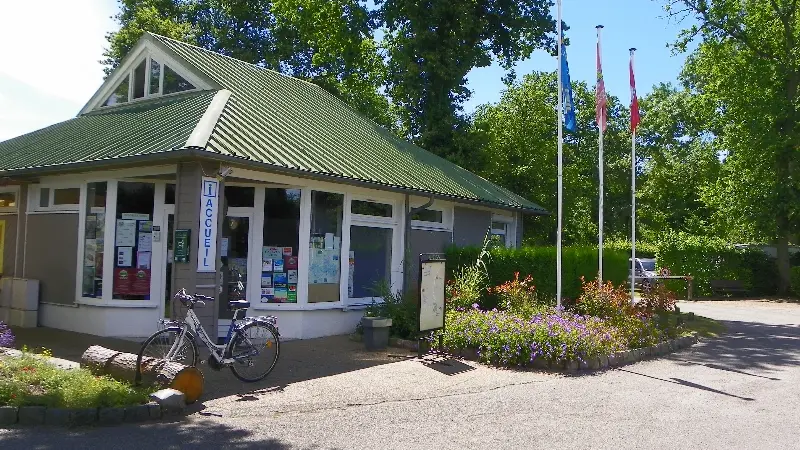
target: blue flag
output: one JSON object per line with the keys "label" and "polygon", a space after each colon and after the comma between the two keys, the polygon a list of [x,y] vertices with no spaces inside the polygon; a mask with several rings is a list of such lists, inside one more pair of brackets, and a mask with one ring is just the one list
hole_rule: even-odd
{"label": "blue flag", "polygon": [[562,93],[563,97],[562,102],[564,110],[564,126],[568,131],[575,132],[577,128],[575,109],[567,59],[566,45],[564,45],[562,38],[561,47],[561,62],[560,60],[562,76]]}

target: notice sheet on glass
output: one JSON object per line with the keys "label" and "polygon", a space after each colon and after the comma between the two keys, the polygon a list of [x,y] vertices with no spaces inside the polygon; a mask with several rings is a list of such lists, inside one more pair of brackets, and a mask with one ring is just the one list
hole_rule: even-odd
{"label": "notice sheet on glass", "polygon": [[419,322],[419,331],[422,332],[444,328],[445,281],[445,259],[439,255],[422,255],[420,261],[420,299]]}

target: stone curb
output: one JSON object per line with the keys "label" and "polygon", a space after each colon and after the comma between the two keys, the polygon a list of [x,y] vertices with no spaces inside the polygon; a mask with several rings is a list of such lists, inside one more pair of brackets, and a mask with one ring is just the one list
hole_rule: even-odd
{"label": "stone curb", "polygon": [[0,428],[12,426],[42,426],[74,427],[95,425],[104,426],[119,425],[125,423],[137,423],[147,421],[159,420],[168,415],[162,411],[162,407],[157,403],[151,402],[147,404],[124,407],[85,408],[79,409],[51,408],[40,406],[26,406],[20,407],[0,406]]}

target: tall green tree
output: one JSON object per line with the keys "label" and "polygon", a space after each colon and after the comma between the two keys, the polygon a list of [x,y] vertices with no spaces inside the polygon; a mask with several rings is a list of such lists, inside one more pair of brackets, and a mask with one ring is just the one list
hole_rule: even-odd
{"label": "tall green tree", "polygon": [[[544,206],[553,215],[537,218],[527,218],[524,229],[527,242],[549,245],[556,240],[557,182],[557,114],[554,106],[557,100],[556,74],[536,72],[528,75],[508,89],[497,104],[480,106],[476,112],[471,134],[482,143],[481,155],[484,166],[479,172],[485,177]],[[565,133],[564,156],[564,239],[566,243],[592,244],[597,242],[598,220],[598,131],[594,113],[595,98],[594,89],[581,82],[573,84],[576,104],[578,128],[576,133]],[[630,229],[630,154],[627,110],[616,97],[609,95],[608,127],[604,144],[605,174],[605,236],[626,236]]]}
{"label": "tall green tree", "polygon": [[363,0],[120,0],[120,11],[115,17],[121,29],[106,36],[109,44],[104,56],[107,73],[114,69],[145,31],[161,34],[318,84],[377,122],[392,129],[397,129],[397,118],[387,98],[380,92],[386,75],[386,65],[374,39],[374,24]]}
{"label": "tall green tree", "polygon": [[474,67],[487,67],[496,59],[513,76],[513,67],[516,62],[529,56],[537,48],[554,48],[555,22],[549,13],[553,0],[376,0],[380,17],[387,30],[384,39],[389,61],[388,92],[394,102],[400,107],[402,123],[406,135],[428,150],[461,163],[470,168],[473,148],[462,137],[468,126],[462,105],[470,97],[466,76]]}
{"label": "tall green tree", "polygon": [[779,291],[786,294],[790,285],[788,245],[800,228],[800,101],[800,54],[797,50],[800,37],[800,9],[796,0],[670,0],[666,8],[674,15],[692,15],[698,24],[686,30],[678,43],[678,49],[685,50],[691,40],[696,39],[700,45],[688,58],[683,77],[685,83],[720,114],[715,130],[727,154],[720,178],[708,199],[717,209],[717,222],[726,224],[732,238],[771,241],[776,243],[780,276]]}
{"label": "tall green tree", "polygon": [[708,108],[687,89],[679,89],[669,84],[660,84],[641,100],[641,108],[645,119],[637,132],[640,143],[637,153],[642,157],[642,180],[637,189],[637,228],[645,240],[656,242],[662,234],[671,230],[697,235],[716,235],[721,231],[713,226],[714,210],[707,202],[705,197],[713,190],[719,175],[721,162],[709,121],[715,114],[712,108]]}

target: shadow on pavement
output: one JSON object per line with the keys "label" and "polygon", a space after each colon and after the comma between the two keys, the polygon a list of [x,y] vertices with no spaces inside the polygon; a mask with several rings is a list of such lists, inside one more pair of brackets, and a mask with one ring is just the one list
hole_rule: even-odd
{"label": "shadow on pavement", "polygon": [[656,380],[680,385],[710,392],[735,398],[747,401],[755,401],[755,398],[743,397],[732,394],[703,385],[677,378],[665,379],[625,369],[619,369],[620,371]]}
{"label": "shadow on pavement", "polygon": [[788,325],[770,325],[761,323],[734,321],[721,321],[727,328],[727,333],[716,338],[704,340],[702,345],[692,347],[690,352],[682,352],[669,358],[679,363],[701,365],[714,369],[727,371],[777,381],[779,378],[753,373],[759,371],[766,372],[775,371],[782,367],[794,366],[800,363],[800,327]]}
{"label": "shadow on pavement", "polygon": [[234,428],[221,424],[198,420],[190,423],[180,422],[165,424],[137,425],[129,425],[113,427],[114,442],[109,441],[109,428],[103,427],[91,428],[65,429],[45,427],[13,429],[0,433],[0,441],[3,449],[18,449],[59,450],[93,448],[113,448],[117,450],[150,448],[155,449],[198,449],[215,448],[238,449],[287,449],[292,447],[276,439],[254,439],[251,432],[245,429]]}
{"label": "shadow on pavement", "polygon": [[[385,351],[371,352],[366,351],[362,343],[352,341],[346,336],[334,336],[322,338],[281,342],[280,358],[274,370],[264,380],[254,383],[244,383],[235,378],[228,367],[217,372],[204,364],[199,365],[205,379],[205,391],[198,405],[191,405],[194,412],[202,410],[202,401],[235,395],[239,395],[244,401],[280,391],[290,384],[339,374],[391,363],[398,362],[397,355],[389,355],[405,351],[398,349],[389,349]],[[83,352],[91,345],[100,345],[111,349],[133,353],[138,353],[141,342],[119,339],[98,337],[91,335],[41,327],[28,329],[14,328],[17,347],[42,348],[50,349],[55,357],[78,362]],[[208,357],[208,349],[200,348],[201,360]]]}

